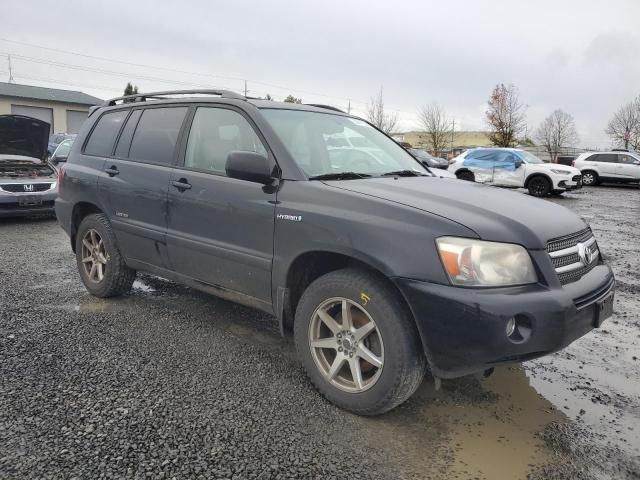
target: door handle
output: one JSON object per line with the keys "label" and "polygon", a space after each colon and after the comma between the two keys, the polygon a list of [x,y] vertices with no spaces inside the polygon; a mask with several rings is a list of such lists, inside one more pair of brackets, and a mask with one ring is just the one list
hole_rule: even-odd
{"label": "door handle", "polygon": [[112,167],[105,168],[104,171],[111,177],[112,177],[119,174],[119,171],[116,166],[110,166]]}
{"label": "door handle", "polygon": [[181,191],[184,191],[192,188],[192,185],[188,183],[187,179],[186,178],[182,178],[177,181],[172,181],[172,185],[176,188]]}

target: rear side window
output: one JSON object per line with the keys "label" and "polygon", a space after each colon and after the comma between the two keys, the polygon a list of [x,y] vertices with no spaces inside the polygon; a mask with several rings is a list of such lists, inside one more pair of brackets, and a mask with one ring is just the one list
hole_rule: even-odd
{"label": "rear side window", "polygon": [[131,115],[127,121],[123,129],[118,142],[115,153],[115,157],[125,158],[128,156],[130,144],[135,130],[141,115],[142,110],[135,110]]}
{"label": "rear side window", "polygon": [[617,161],[617,155],[615,154],[597,154],[599,155],[594,155],[588,159],[590,161],[606,163],[616,163]]}
{"label": "rear side window", "polygon": [[112,151],[115,139],[128,113],[127,109],[119,111],[107,113],[101,116],[91,134],[85,148],[84,153],[89,155],[104,156],[110,155]]}
{"label": "rear side window", "polygon": [[129,152],[129,159],[162,164],[172,164],[175,148],[180,130],[187,111],[187,107],[164,107],[144,110],[135,131]]}

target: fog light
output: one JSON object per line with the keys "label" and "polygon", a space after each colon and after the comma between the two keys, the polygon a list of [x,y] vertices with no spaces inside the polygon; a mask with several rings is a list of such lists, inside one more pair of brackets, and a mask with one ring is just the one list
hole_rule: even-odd
{"label": "fog light", "polygon": [[511,317],[508,321],[506,325],[506,333],[507,337],[511,337],[514,333],[516,328],[516,322],[514,317]]}

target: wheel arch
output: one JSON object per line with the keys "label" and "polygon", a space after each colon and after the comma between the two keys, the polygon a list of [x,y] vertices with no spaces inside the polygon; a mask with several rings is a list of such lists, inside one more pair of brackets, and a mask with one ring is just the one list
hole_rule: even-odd
{"label": "wheel arch", "polygon": [[74,253],[76,252],[76,237],[79,225],[86,216],[93,214],[99,214],[104,213],[98,206],[90,202],[79,202],[74,205],[71,216],[70,237],[71,246]]}
{"label": "wheel arch", "polygon": [[475,182],[475,173],[471,170],[469,168],[463,167],[455,171],[454,173],[458,179],[459,177],[459,175],[464,173],[468,173],[472,175]]}
{"label": "wheel arch", "polygon": [[540,172],[536,172],[532,173],[525,179],[524,188],[528,188],[531,180],[537,177],[542,177],[549,181],[550,185],[550,188],[553,189],[554,183],[552,179],[548,174]]}

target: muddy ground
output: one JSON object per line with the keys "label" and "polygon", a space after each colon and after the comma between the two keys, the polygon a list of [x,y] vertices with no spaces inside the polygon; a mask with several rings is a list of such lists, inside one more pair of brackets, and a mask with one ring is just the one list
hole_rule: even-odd
{"label": "muddy ground", "polygon": [[80,282],[66,236],[53,220],[0,220],[0,478],[219,478],[588,479],[640,479],[640,190],[626,187],[597,187],[550,200],[566,206],[588,219],[616,274],[618,285],[614,315],[601,327],[557,354],[521,365],[500,368],[488,379],[467,378],[445,381],[439,392],[428,377],[412,399],[389,414],[374,418],[360,418],[334,408],[311,388],[296,360],[291,340],[280,338],[273,318],[154,277],[140,275],[131,296],[103,301],[88,295]]}

